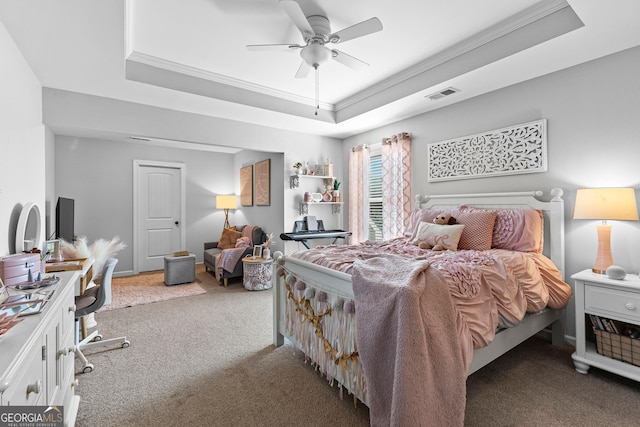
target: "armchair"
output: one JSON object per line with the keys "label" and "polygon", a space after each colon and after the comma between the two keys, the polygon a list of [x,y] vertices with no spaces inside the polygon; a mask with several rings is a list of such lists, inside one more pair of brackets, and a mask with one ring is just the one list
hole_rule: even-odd
{"label": "armchair", "polygon": [[[254,245],[260,245],[266,241],[267,237],[262,228],[258,226],[254,226],[251,232],[251,245],[247,248],[231,270],[223,269],[222,271],[221,278],[225,287],[228,285],[228,278],[243,277],[243,264],[241,259],[252,254]],[[205,271],[211,270],[216,275],[216,256],[226,249],[218,247],[220,241],[204,242],[204,258]],[[241,226],[237,226],[235,230],[242,233],[246,225]]]}

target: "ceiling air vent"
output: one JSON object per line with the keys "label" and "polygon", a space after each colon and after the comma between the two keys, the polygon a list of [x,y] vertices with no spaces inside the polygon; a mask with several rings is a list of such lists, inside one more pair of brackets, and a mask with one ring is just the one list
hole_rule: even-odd
{"label": "ceiling air vent", "polygon": [[425,96],[425,98],[427,98],[433,101],[437,100],[442,98],[453,94],[459,92],[459,90],[455,88],[451,87],[442,90],[438,92]]}

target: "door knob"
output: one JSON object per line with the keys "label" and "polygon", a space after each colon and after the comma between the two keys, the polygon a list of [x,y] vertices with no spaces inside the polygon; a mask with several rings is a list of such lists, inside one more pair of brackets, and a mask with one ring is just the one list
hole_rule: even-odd
{"label": "door knob", "polygon": [[175,221],[175,224],[176,226],[179,225],[179,221]]}

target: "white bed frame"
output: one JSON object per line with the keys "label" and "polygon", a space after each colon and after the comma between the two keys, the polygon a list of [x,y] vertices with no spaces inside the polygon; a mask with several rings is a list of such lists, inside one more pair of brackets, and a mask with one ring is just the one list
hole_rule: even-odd
{"label": "white bed frame", "polygon": [[[416,196],[416,206],[422,208],[453,208],[464,205],[482,208],[523,209],[537,209],[543,211],[545,232],[543,253],[552,260],[564,276],[564,202],[562,198],[563,191],[557,187],[550,191],[551,200],[547,202],[537,199],[543,195],[543,191],[446,195],[441,195],[424,197]],[[500,331],[488,346],[474,350],[470,373],[475,372],[508,351],[534,335],[551,326],[552,344],[556,346],[564,346],[565,336],[565,310],[547,309],[539,313],[529,314],[518,326]],[[326,268],[275,252],[276,266],[284,266],[286,270],[310,286],[344,298],[353,300],[351,275]],[[283,281],[274,273],[273,310],[273,339],[276,346],[283,346],[285,337],[297,345],[295,341],[285,333],[284,322],[284,312],[286,293]]]}

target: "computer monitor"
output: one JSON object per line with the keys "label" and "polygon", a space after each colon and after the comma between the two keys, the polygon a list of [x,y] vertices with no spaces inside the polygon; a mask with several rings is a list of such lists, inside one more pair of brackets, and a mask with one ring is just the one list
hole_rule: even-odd
{"label": "computer monitor", "polygon": [[74,199],[59,197],[56,208],[56,238],[64,240],[71,243],[74,241]]}

